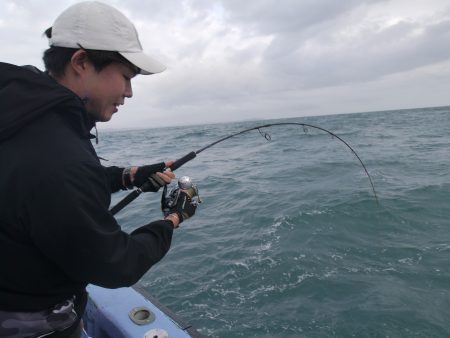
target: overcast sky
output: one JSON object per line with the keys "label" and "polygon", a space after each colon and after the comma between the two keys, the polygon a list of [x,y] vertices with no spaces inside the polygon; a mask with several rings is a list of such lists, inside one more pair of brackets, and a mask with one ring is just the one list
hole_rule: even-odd
{"label": "overcast sky", "polygon": [[[446,0],[189,0],[121,0],[117,1],[103,1],[117,7],[135,23],[144,49],[169,67],[161,74],[136,77],[133,81],[134,94],[108,124],[99,127],[146,127],[316,115],[450,105],[450,1]],[[2,43],[0,61],[18,64],[32,64],[42,68],[41,54],[47,47],[47,40],[41,33],[51,25],[60,12],[77,1],[63,0],[0,0],[0,38]]]}

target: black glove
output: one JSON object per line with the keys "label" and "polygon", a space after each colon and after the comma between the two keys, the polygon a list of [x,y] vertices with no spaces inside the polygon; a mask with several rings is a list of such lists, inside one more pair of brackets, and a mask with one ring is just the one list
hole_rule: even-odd
{"label": "black glove", "polygon": [[186,220],[194,215],[199,201],[194,201],[193,203],[192,197],[198,196],[195,191],[191,188],[192,189],[185,190],[177,189],[171,193],[170,201],[169,202],[162,197],[162,209],[165,217],[170,214],[177,213],[180,223]]}
{"label": "black glove", "polygon": [[165,167],[165,162],[155,164],[142,166],[139,166],[134,178],[133,185],[136,187],[141,187],[145,183],[149,183],[144,191],[149,191],[156,192],[167,183],[158,176],[157,177],[156,172],[162,172]]}
{"label": "black glove", "polygon": [[181,190],[180,191],[179,196],[176,204],[170,209],[169,213],[175,213],[179,216],[180,222],[180,223],[186,220],[194,215],[197,207],[197,205],[192,203],[192,199],[189,193],[185,191]]}

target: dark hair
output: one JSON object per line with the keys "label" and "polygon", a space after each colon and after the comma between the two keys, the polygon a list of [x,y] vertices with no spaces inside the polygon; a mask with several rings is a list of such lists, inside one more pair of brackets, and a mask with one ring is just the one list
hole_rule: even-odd
{"label": "dark hair", "polygon": [[[118,62],[124,64],[133,70],[135,74],[139,74],[140,69],[134,65],[117,52],[111,51],[85,49],[79,44],[80,48],[71,48],[51,46],[50,48],[44,51],[43,58],[45,69],[50,72],[57,78],[64,76],[65,67],[77,50],[81,49],[85,50],[87,57],[94,67],[97,72],[99,72],[108,65],[114,62]],[[43,33],[49,38],[51,38],[52,28],[50,27]]]}

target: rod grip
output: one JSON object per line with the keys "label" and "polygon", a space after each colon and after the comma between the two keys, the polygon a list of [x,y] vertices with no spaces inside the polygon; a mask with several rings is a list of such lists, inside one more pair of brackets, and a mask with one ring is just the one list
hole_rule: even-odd
{"label": "rod grip", "polygon": [[138,190],[135,190],[129,194],[123,199],[116,204],[113,208],[111,208],[110,212],[114,215],[117,213],[130,203],[140,195],[142,191]]}
{"label": "rod grip", "polygon": [[170,167],[171,170],[173,171],[177,169],[183,165],[187,162],[195,158],[196,156],[196,152],[194,151],[191,152],[181,158],[176,160]]}

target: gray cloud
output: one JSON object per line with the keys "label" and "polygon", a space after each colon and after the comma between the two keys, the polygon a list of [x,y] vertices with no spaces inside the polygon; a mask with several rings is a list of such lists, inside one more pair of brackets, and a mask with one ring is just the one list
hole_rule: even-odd
{"label": "gray cloud", "polygon": [[250,1],[230,0],[225,0],[221,2],[223,6],[227,11],[231,22],[240,25],[247,27],[252,28],[262,34],[282,34],[303,31],[308,28],[337,18],[341,15],[357,7],[361,7],[368,3],[371,4],[378,2],[382,2],[387,0],[343,0],[339,1],[331,0],[302,0],[304,1],[292,0],[281,1],[273,0]]}
{"label": "gray cloud", "polygon": [[[371,30],[367,30],[362,37],[340,41],[338,37],[316,37],[316,41],[295,44],[297,40],[295,36],[284,36],[276,39],[267,50],[264,61],[269,74],[275,77],[281,77],[288,82],[297,79],[296,85],[305,88],[321,87],[375,80],[383,76],[406,71],[444,61],[450,59],[450,49],[445,47],[450,44],[450,20],[446,19],[440,22],[423,25],[413,22],[400,22],[384,29],[375,27]],[[322,46],[311,52],[310,48],[311,42]]]}
{"label": "gray cloud", "polygon": [[[195,123],[232,120],[386,109],[447,102],[445,97],[437,98],[436,93],[444,93],[448,88],[446,77],[450,56],[450,12],[445,0],[429,0],[426,6],[404,0],[352,0],[250,1],[170,0],[164,1],[112,0],[108,2],[121,10],[135,22],[145,49],[168,65],[168,71],[155,76],[139,77],[134,80],[134,96],[109,125],[114,127]],[[1,60],[20,64],[31,63],[42,67],[41,55],[47,44],[41,34],[64,8],[76,1],[68,0],[4,1],[0,19],[0,37],[5,46],[0,53]],[[417,93],[419,84],[409,83],[418,80],[428,85],[414,99],[406,92]]]}

